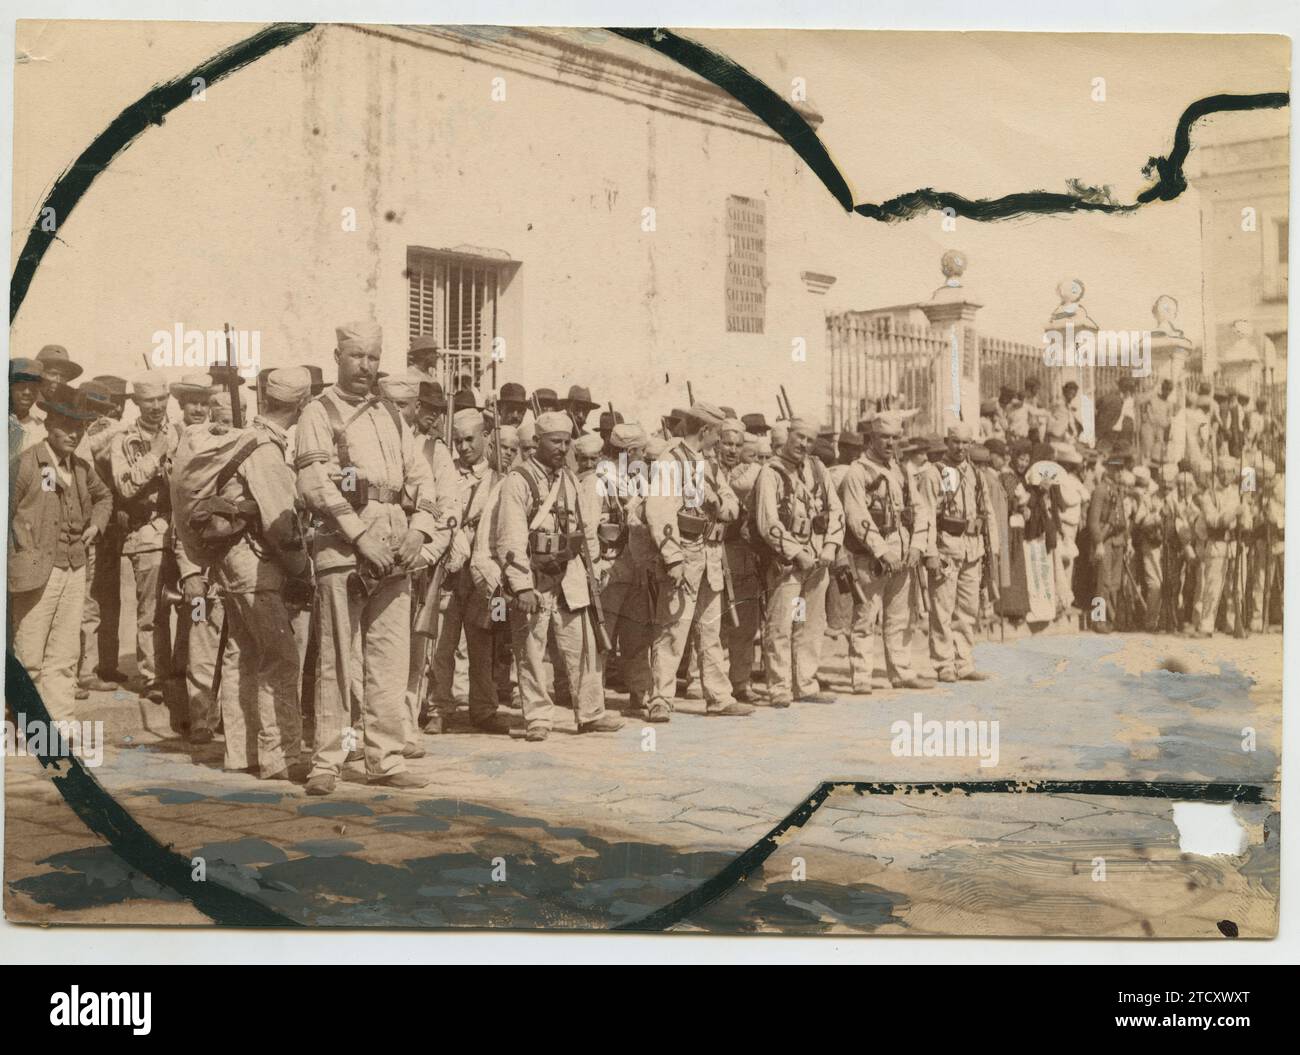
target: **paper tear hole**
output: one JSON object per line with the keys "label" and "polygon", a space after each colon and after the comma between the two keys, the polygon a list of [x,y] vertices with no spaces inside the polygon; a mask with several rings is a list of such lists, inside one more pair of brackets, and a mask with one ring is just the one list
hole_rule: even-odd
{"label": "paper tear hole", "polygon": [[1239,855],[1245,851],[1248,834],[1235,816],[1232,804],[1176,803],[1173,807],[1173,820],[1178,830],[1180,851],[1204,856]]}

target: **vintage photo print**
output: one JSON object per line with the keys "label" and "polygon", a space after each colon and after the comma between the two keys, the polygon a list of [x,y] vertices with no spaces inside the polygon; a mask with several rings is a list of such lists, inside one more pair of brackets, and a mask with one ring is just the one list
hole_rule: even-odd
{"label": "vintage photo print", "polygon": [[1290,41],[1286,36],[20,20],[13,108],[3,906],[10,923],[1054,938],[1268,940],[1279,922],[1288,329]]}

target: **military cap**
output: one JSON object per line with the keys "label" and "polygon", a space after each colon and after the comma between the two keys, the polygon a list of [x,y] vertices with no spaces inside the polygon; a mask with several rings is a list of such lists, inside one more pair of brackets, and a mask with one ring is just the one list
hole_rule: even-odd
{"label": "military cap", "polygon": [[386,375],[379,379],[378,386],[381,397],[398,402],[418,398],[419,386],[420,382],[405,375]]}
{"label": "military cap", "polygon": [[707,426],[716,426],[721,425],[725,418],[720,408],[713,404],[706,402],[696,402],[682,412],[682,418]]}
{"label": "military cap", "polygon": [[144,399],[150,399],[168,396],[168,387],[165,381],[149,374],[135,379],[132,383],[132,398],[137,401]]}
{"label": "military cap", "polygon": [[610,442],[612,446],[623,449],[635,446],[643,446],[648,438],[644,430],[638,423],[619,423],[613,427],[610,436]]}
{"label": "military cap", "polygon": [[743,436],[753,435],[746,432],[743,425],[738,419],[732,418],[724,418],[718,427],[720,434],[739,434]]}
{"label": "military cap", "polygon": [[576,453],[588,456],[598,455],[603,449],[604,445],[602,438],[598,434],[590,433],[584,433],[575,440],[574,446]]}
{"label": "military cap", "polygon": [[901,436],[903,432],[901,421],[895,416],[882,413],[872,419],[870,433],[883,436]]}
{"label": "military cap", "polygon": [[529,446],[535,443],[537,431],[537,427],[535,422],[530,420],[522,423],[516,427],[517,438],[521,446]]}
{"label": "military cap", "polygon": [[379,351],[382,346],[382,327],[372,319],[362,319],[336,327],[336,346],[339,351],[346,351],[359,348],[368,351]]}
{"label": "military cap", "polygon": [[737,413],[734,408],[727,406],[721,406],[720,408],[722,411],[725,418],[732,419],[737,419],[738,417]]}
{"label": "military cap", "polygon": [[946,430],[945,437],[947,438],[968,441],[974,440],[974,431],[969,423],[963,421],[959,421],[949,425]]}
{"label": "military cap", "polygon": [[537,436],[557,433],[571,434],[573,422],[566,414],[555,411],[544,412],[536,421]]}
{"label": "military cap", "polygon": [[284,404],[299,404],[309,396],[312,385],[312,376],[306,367],[288,367],[271,370],[267,375],[265,383],[265,393],[270,398]]}

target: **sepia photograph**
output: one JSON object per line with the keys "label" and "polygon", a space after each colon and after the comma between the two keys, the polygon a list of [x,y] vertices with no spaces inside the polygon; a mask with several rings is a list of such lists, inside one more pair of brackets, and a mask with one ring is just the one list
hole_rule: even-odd
{"label": "sepia photograph", "polygon": [[755,938],[907,938],[1194,939],[1197,959],[1235,938],[1268,946],[1283,914],[1282,806],[1291,40],[1284,32],[1072,32],[422,24],[20,18],[14,31],[3,860],[4,919],[22,927],[204,928],[666,934],[665,957],[691,958],[691,936]]}

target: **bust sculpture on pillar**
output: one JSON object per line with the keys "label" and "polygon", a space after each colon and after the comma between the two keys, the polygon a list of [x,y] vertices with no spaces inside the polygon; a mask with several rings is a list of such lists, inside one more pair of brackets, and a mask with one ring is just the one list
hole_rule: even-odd
{"label": "bust sculpture on pillar", "polygon": [[945,361],[939,365],[936,390],[940,395],[941,404],[934,420],[945,421],[963,419],[973,422],[978,421],[979,385],[978,342],[974,337],[973,319],[982,305],[972,300],[970,290],[962,286],[961,279],[969,262],[964,251],[950,249],[943,254],[939,265],[946,281],[932,295],[930,300],[919,305],[933,330],[940,331],[956,348],[956,357],[944,357]]}
{"label": "bust sculpture on pillar", "polygon": [[1078,385],[1079,417],[1082,423],[1082,436],[1084,443],[1094,443],[1094,412],[1097,398],[1095,374],[1096,335],[1099,328],[1082,302],[1086,287],[1080,279],[1063,279],[1056,287],[1059,302],[1044,330],[1044,365],[1059,370],[1059,379],[1050,387],[1058,393],[1068,381]]}
{"label": "bust sculpture on pillar", "polygon": [[1176,399],[1181,406],[1186,363],[1193,345],[1177,325],[1179,306],[1177,300],[1169,295],[1163,294],[1157,297],[1152,307],[1152,314],[1156,322],[1156,328],[1152,331],[1151,348],[1151,363],[1153,380],[1170,380],[1173,385]]}

